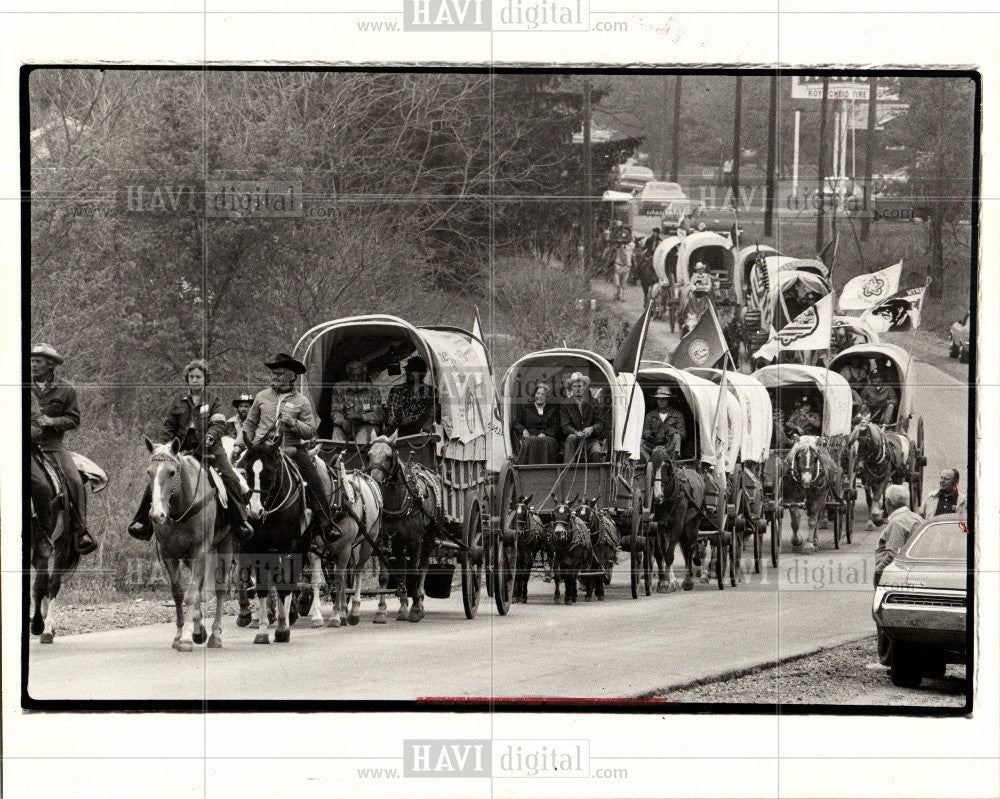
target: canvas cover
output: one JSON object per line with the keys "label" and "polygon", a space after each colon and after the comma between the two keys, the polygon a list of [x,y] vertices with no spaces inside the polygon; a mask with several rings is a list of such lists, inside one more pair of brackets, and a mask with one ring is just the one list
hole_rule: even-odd
{"label": "canvas cover", "polygon": [[901,346],[885,343],[855,345],[844,350],[831,361],[831,369],[836,370],[852,357],[860,356],[875,360],[890,360],[899,375],[899,385],[894,387],[899,391],[899,406],[898,417],[903,420],[913,412],[915,385],[915,370],[911,354]]}
{"label": "canvas cover", "polygon": [[[726,370],[726,381],[730,392],[737,397],[743,412],[742,433],[740,447],[740,456],[742,460],[764,462],[769,454],[773,428],[773,416],[770,398],[765,387],[753,376]],[[701,368],[689,370],[694,374],[717,383],[721,380],[722,370],[714,369]]]}
{"label": "canvas cover", "polygon": [[[716,446],[717,435],[712,425],[719,425],[721,432],[722,424],[717,414],[719,387],[710,381],[689,372],[665,366],[643,366],[639,371],[640,378],[647,382],[676,383],[693,413],[698,430],[699,451],[696,455],[697,459],[714,467],[720,466],[723,453]],[[723,445],[728,444],[723,433]]]}
{"label": "canvas cover", "polygon": [[852,394],[850,384],[837,372],[821,367],[796,364],[779,364],[763,367],[752,374],[767,389],[792,386],[798,384],[810,384],[819,390],[820,395],[824,397],[823,420],[822,435],[849,435],[851,431],[852,409]]}

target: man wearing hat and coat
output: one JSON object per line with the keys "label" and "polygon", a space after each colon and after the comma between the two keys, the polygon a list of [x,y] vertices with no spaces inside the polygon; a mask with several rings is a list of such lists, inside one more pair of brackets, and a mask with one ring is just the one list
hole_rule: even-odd
{"label": "man wearing hat and coat", "polygon": [[421,356],[413,356],[405,363],[406,382],[392,387],[387,397],[386,430],[397,430],[400,436],[416,434],[422,432],[432,432],[432,425],[434,418],[434,388],[423,381],[427,371],[427,363]]}
{"label": "man wearing hat and coat", "polygon": [[590,378],[578,371],[572,373],[566,381],[569,395],[560,409],[560,421],[564,438],[564,462],[572,462],[576,457],[578,447],[583,447],[583,458],[600,460],[603,450],[601,437],[605,430],[605,410],[597,405],[589,392]]}
{"label": "man wearing hat and coat", "polygon": [[687,427],[682,413],[671,405],[672,389],[668,386],[659,386],[654,395],[658,408],[646,414],[643,426],[641,448],[643,456],[648,459],[655,448],[659,446],[667,447],[675,456],[679,455],[682,445],[687,441]]}
{"label": "man wearing hat and coat", "polygon": [[237,447],[242,447],[242,426],[247,417],[249,411],[252,406],[254,398],[252,394],[248,393],[243,393],[231,402],[235,410],[234,415],[228,418],[225,423],[225,435],[235,439]]}
{"label": "man wearing hat and coat", "polygon": [[307,502],[324,537],[329,538],[333,529],[333,514],[313,457],[304,443],[314,437],[318,426],[318,419],[309,399],[295,388],[295,379],[306,372],[306,366],[286,353],[279,353],[273,360],[265,363],[271,374],[271,385],[256,395],[242,429],[244,440],[248,447],[258,443],[274,428],[283,434],[282,442],[285,453],[294,461],[306,483]]}
{"label": "man wearing hat and coat", "polygon": [[32,420],[31,431],[32,441],[57,467],[62,476],[69,502],[68,514],[71,532],[74,536],[78,553],[83,556],[94,552],[98,545],[86,527],[86,501],[80,474],[63,440],[65,432],[79,427],[81,417],[75,388],[68,382],[54,375],[55,368],[65,361],[51,345],[40,343],[32,347],[30,359],[32,381],[31,392],[37,402],[38,412]]}
{"label": "man wearing hat and coat", "polygon": [[785,422],[784,427],[786,433],[790,438],[793,434],[815,436],[821,434],[821,418],[813,409],[812,403],[808,394],[803,394],[799,399],[797,405]]}
{"label": "man wearing hat and coat", "polygon": [[380,391],[368,378],[364,363],[356,360],[346,364],[346,380],[336,383],[332,388],[331,409],[333,428],[331,437],[334,441],[344,442],[350,441],[366,447],[378,434],[378,429],[385,417]]}

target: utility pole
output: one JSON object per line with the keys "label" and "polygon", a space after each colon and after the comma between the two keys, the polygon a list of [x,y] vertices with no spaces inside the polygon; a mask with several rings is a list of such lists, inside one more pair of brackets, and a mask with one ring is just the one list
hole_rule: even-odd
{"label": "utility pole", "polygon": [[768,119],[767,169],[766,186],[766,198],[764,232],[765,237],[773,236],[773,223],[775,208],[775,196],[776,146],[778,76],[776,75],[771,78]]}
{"label": "utility pole", "polygon": [[590,263],[593,256],[594,236],[594,219],[592,201],[592,164],[591,141],[591,81],[588,75],[583,80],[583,144],[584,158],[583,169],[584,223],[583,227],[584,241],[584,254],[582,268],[585,277],[590,271]]}
{"label": "utility pole", "polygon": [[678,182],[679,172],[679,150],[680,128],[680,120],[682,89],[681,86],[682,76],[679,74],[675,76],[675,89],[673,123],[672,159],[671,182]]}
{"label": "utility pole", "polygon": [[734,120],[733,148],[732,187],[734,208],[739,209],[740,164],[741,148],[741,115],[742,93],[742,76],[736,76]]}
{"label": "utility pole", "polygon": [[871,189],[875,126],[877,118],[877,80],[873,75],[869,80],[869,102],[865,144],[866,148],[864,167],[864,199],[863,214],[860,237],[862,241],[868,240],[870,229],[870,214],[874,211]]}
{"label": "utility pole", "polygon": [[829,90],[829,77],[824,77],[820,112],[819,147],[817,162],[817,174],[818,194],[816,203],[817,209],[816,238],[816,253],[820,253],[823,247],[824,231],[824,160],[826,156],[826,135],[827,105]]}

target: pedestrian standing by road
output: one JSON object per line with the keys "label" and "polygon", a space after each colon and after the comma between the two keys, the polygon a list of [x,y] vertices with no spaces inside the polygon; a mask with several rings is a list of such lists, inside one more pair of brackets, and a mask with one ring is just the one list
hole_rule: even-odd
{"label": "pedestrian standing by road", "polygon": [[965,496],[959,490],[960,475],[958,471],[952,468],[946,468],[939,475],[939,489],[929,494],[925,499],[921,508],[921,515],[926,519],[939,515],[952,513],[963,510],[966,504]]}
{"label": "pedestrian standing by road", "polygon": [[873,585],[877,587],[882,573],[886,566],[894,560],[896,554],[901,550],[916,527],[925,520],[922,517],[909,509],[909,488],[903,485],[890,484],[885,490],[884,507],[887,516],[887,522],[879,541],[876,553],[876,565]]}

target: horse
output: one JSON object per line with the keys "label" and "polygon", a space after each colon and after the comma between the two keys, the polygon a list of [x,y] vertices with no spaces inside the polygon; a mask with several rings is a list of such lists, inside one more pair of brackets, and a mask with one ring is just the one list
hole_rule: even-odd
{"label": "horse", "polygon": [[872,422],[870,414],[864,414],[852,430],[849,440],[849,446],[855,449],[858,472],[865,490],[866,500],[873,526],[879,526],[885,522],[884,499],[885,490],[890,482],[902,484],[914,467],[915,455],[906,436],[889,430]]}
{"label": "horse", "polygon": [[[393,563],[390,576],[396,580],[400,604],[396,619],[418,622],[425,617],[423,588],[435,539],[435,533],[442,507],[442,486],[438,476],[422,465],[413,463],[405,464],[400,460],[397,448],[398,431],[391,436],[377,436],[366,451],[367,472],[380,486],[384,500],[383,513],[383,528],[391,550]],[[416,434],[405,438],[432,440],[427,434]]]}
{"label": "horse", "polygon": [[687,571],[682,584],[683,590],[688,591],[694,588],[694,573],[700,516],[703,512],[705,499],[705,484],[703,476],[694,469],[676,465],[668,455],[668,448],[660,446],[655,448],[651,454],[648,470],[648,494],[651,499],[650,511],[652,518],[650,529],[658,572],[656,591],[662,593],[676,591],[678,586],[673,567],[676,546],[679,542]]}
{"label": "horse", "polygon": [[818,548],[818,532],[821,519],[825,518],[828,495],[833,494],[837,499],[841,499],[842,480],[842,469],[821,444],[817,436],[799,436],[786,456],[783,474],[783,494],[786,500],[790,500],[789,507],[792,530],[792,546],[804,546],[799,537],[799,529],[802,522],[802,510],[806,513],[806,526],[812,530],[811,540],[806,539],[804,551],[809,552]]}
{"label": "horse", "polygon": [[577,585],[580,571],[591,556],[590,535],[586,525],[573,510],[575,499],[569,503],[564,500],[556,505],[546,529],[548,545],[552,552],[553,581],[555,585],[554,602],[558,604],[560,597],[560,580],[564,581],[565,592],[564,605],[576,604],[578,593]]}
{"label": "horse", "polygon": [[[355,625],[360,622],[361,590],[361,577],[380,535],[382,519],[382,494],[375,480],[362,472],[345,470],[342,454],[337,460],[332,471],[333,487],[330,503],[334,513],[333,529],[340,534],[334,541],[327,541],[319,534],[314,535],[310,543],[309,558],[310,586],[302,592],[299,612],[303,615],[309,611],[306,600],[311,607],[310,621],[313,628],[324,626],[320,596],[325,574],[331,575],[330,585],[333,608],[327,626],[338,627],[346,624]],[[384,594],[380,594],[375,623],[386,623],[386,606]],[[349,614],[347,610],[346,589],[348,575],[352,581],[352,594]]]}
{"label": "horse", "polygon": [[72,575],[79,563],[80,556],[75,543],[74,536],[70,535],[66,507],[67,493],[57,469],[45,467],[42,453],[33,445],[31,456],[31,490],[30,494],[31,516],[31,565],[34,571],[34,578],[32,582],[33,610],[30,626],[31,635],[40,636],[40,643],[52,644],[55,636],[55,604],[62,580]]}
{"label": "horse", "polygon": [[599,602],[604,600],[604,586],[610,583],[611,573],[621,541],[617,526],[614,521],[606,511],[597,508],[598,497],[592,497],[575,510],[575,514],[587,527],[589,533],[590,555],[590,562],[584,566],[591,572],[581,578],[585,591],[584,601],[589,602],[595,594]]}
{"label": "horse", "polygon": [[540,517],[530,505],[533,495],[519,497],[514,509],[508,517],[507,527],[514,529],[517,543],[514,581],[511,600],[516,603],[527,603],[527,591],[531,570],[537,553],[544,550],[547,544],[543,525]]}
{"label": "horse", "polygon": [[[182,652],[192,651],[193,645],[205,643],[206,633],[202,620],[202,603],[206,582],[214,581],[216,600],[215,614],[207,647],[219,649],[222,645],[222,617],[224,600],[228,590],[228,567],[235,550],[230,526],[217,504],[217,492],[206,467],[192,456],[179,453],[180,441],[176,438],[169,444],[155,444],[147,438],[145,442],[150,455],[147,473],[152,500],[149,517],[153,527],[156,550],[167,573],[175,606],[177,633],[172,643],[173,648]],[[184,566],[188,568],[187,576],[183,575]]]}
{"label": "horse", "polygon": [[[305,558],[306,532],[311,520],[311,512],[307,509],[305,499],[305,483],[298,469],[282,449],[283,435],[273,426],[259,442],[249,445],[241,461],[250,477],[250,504],[248,516],[254,531],[250,538],[242,544],[240,555],[240,578],[244,586],[253,581],[252,592],[257,599],[252,626],[260,630],[254,637],[254,644],[270,644],[268,628],[269,612],[268,604],[272,590],[275,594],[275,613],[277,625],[274,638],[276,643],[290,642],[291,601],[301,574],[296,574]],[[328,479],[324,490],[330,491]],[[319,470],[322,479],[324,470]]]}

